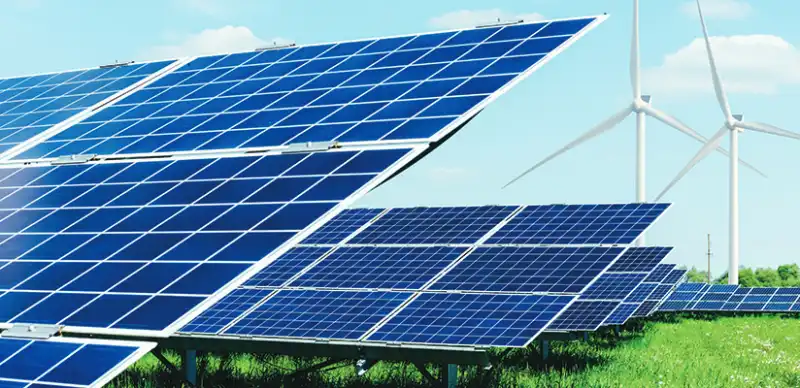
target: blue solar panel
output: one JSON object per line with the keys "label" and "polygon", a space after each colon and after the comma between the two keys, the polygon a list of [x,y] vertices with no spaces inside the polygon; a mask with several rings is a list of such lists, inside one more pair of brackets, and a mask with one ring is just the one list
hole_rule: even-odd
{"label": "blue solar panel", "polygon": [[657,288],[658,284],[654,283],[641,283],[625,298],[625,302],[636,303],[640,303],[645,301],[651,295],[653,291]]}
{"label": "blue solar panel", "polygon": [[557,314],[573,300],[572,296],[519,295],[487,294],[466,294],[424,293],[415,299],[368,337],[368,340],[428,344],[447,344],[522,347],[527,345]]}
{"label": "blue solar panel", "polygon": [[217,333],[247,311],[259,304],[258,303],[276,290],[270,289],[237,288],[217,302],[210,308],[204,311],[189,324],[181,329],[186,332],[203,333],[208,334]]}
{"label": "blue solar panel", "polygon": [[662,283],[676,284],[676,283],[680,282],[681,278],[682,280],[688,271],[680,269],[676,269],[672,271],[662,280]]}
{"label": "blue solar panel", "polygon": [[433,284],[429,289],[442,290],[520,292],[579,293],[603,271],[623,252],[623,248],[611,247],[479,247],[464,258],[444,276]]}
{"label": "blue solar panel", "polygon": [[669,205],[663,204],[614,204],[612,205],[566,205],[528,206],[514,217],[488,240],[488,244],[534,244],[538,245],[571,244],[630,244],[665,211]]}
{"label": "blue solar panel", "polygon": [[0,300],[0,322],[52,324],[95,328],[163,330],[279,247],[367,185],[374,185],[382,171],[414,156],[409,148],[340,151],[157,161],[120,162],[0,169]]}
{"label": "blue solar panel", "polygon": [[665,297],[671,293],[674,285],[670,284],[659,284],[656,288],[650,295],[647,300],[660,301]]}
{"label": "blue solar panel", "polygon": [[636,311],[641,305],[640,303],[620,303],[617,307],[606,319],[603,323],[603,325],[623,325]]}
{"label": "blue solar panel", "polygon": [[412,293],[390,292],[341,291],[295,290],[282,290],[269,298],[226,330],[222,334],[276,337],[319,338],[356,340],[363,336],[371,328],[412,295]]}
{"label": "blue solar panel", "polygon": [[614,301],[579,301],[575,302],[547,327],[547,331],[594,331],[602,325],[605,320],[617,307],[621,303]]}
{"label": "blue solar panel", "polygon": [[103,386],[130,365],[155,347],[155,343],[84,340],[86,339],[61,339],[39,340],[0,338],[0,386],[5,388],[44,387],[96,387]]}
{"label": "blue solar panel", "polygon": [[86,153],[113,154],[263,147],[313,141],[351,142],[437,139],[466,120],[518,78],[526,75],[547,56],[562,47],[597,18],[589,18],[578,21],[555,21],[535,31],[527,24],[471,30],[308,46],[198,58],[23,154],[20,158],[34,158]]}
{"label": "blue solar panel", "polygon": [[257,273],[248,279],[244,286],[253,287],[279,287],[295,276],[302,270],[332,250],[330,248],[320,247],[295,247],[280,256]]}
{"label": "blue solar panel", "polygon": [[510,215],[518,207],[504,206],[485,206],[477,207],[397,208],[390,210],[350,240],[350,244],[470,244],[475,243],[487,233]]}
{"label": "blue solar panel", "polygon": [[347,247],[337,249],[317,265],[289,284],[294,287],[339,288],[383,289],[419,289],[466,251],[466,248],[442,247]]}
{"label": "blue solar panel", "polygon": [[639,305],[639,306],[634,313],[632,317],[643,317],[651,315],[656,309],[661,301],[648,300]]}
{"label": "blue solar panel", "polygon": [[592,300],[624,300],[642,281],[646,277],[646,273],[606,273],[598,278],[587,290],[581,293],[581,300],[591,299]]}
{"label": "blue solar panel", "polygon": [[166,67],[175,61],[158,62],[128,65],[111,68],[99,68],[6,79],[0,79],[0,154],[25,141],[109,98]]}
{"label": "blue solar panel", "polygon": [[643,282],[661,283],[672,271],[676,266],[673,264],[658,264],[655,268],[648,276]]}
{"label": "blue solar panel", "polygon": [[672,247],[631,247],[609,268],[608,272],[645,272],[650,273],[671,251]]}
{"label": "blue solar panel", "polygon": [[342,212],[319,228],[302,242],[302,244],[337,244],[341,242],[377,216],[382,212],[382,209],[349,209]]}

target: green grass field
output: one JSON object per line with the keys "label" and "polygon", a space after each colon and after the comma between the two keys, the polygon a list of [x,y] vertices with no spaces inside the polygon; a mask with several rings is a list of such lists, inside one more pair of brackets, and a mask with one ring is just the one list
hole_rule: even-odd
{"label": "green grass field", "polygon": [[[496,354],[495,368],[488,374],[473,367],[460,369],[459,386],[470,387],[496,386],[507,387],[800,387],[800,319],[775,316],[719,318],[714,320],[680,319],[631,325],[617,337],[610,332],[593,334],[589,342],[552,342],[550,359],[542,363],[538,348],[515,350],[505,354]],[[300,368],[313,364],[316,360],[304,360],[285,357],[241,355],[212,355],[199,359],[199,368],[204,387],[248,387],[279,386],[287,375]],[[357,377],[351,364],[291,381],[287,386],[374,387],[416,387],[429,386],[412,365],[401,363],[381,363],[372,368],[365,376]],[[147,356],[114,381],[113,387],[171,387],[180,385],[153,356]]]}

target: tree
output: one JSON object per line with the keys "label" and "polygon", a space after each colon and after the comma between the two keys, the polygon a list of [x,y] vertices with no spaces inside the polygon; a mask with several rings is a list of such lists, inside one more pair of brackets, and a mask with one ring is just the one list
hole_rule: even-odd
{"label": "tree", "polygon": [[699,271],[693,266],[687,273],[687,282],[696,283],[702,283],[707,282],[708,279],[706,271]]}
{"label": "tree", "polygon": [[[758,287],[762,286],[762,285],[756,276],[753,270],[749,268],[740,268],[739,273],[739,285],[743,287]],[[726,279],[727,281],[727,274]]]}
{"label": "tree", "polygon": [[784,286],[794,286],[800,284],[800,267],[796,264],[786,264],[778,267],[777,272]]}
{"label": "tree", "polygon": [[776,270],[772,268],[757,268],[754,274],[760,286],[765,287],[780,287],[782,283],[781,278]]}

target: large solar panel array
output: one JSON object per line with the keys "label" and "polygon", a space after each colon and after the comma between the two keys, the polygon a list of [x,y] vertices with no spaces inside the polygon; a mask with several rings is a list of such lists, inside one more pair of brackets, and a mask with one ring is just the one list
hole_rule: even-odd
{"label": "large solar panel array", "polygon": [[[423,344],[502,346],[525,346],[627,249],[621,246],[491,245],[492,235],[519,216],[527,207],[485,206],[480,207],[368,209],[347,210],[340,214],[191,322],[180,332],[228,336],[237,335],[300,340],[316,338]],[[613,273],[605,286],[591,292],[620,294],[616,282],[635,281],[619,299],[623,298],[650,273]],[[618,206],[631,212],[651,213],[654,221],[667,206],[659,205]],[[603,215],[598,220],[584,219],[582,227],[609,222]],[[606,205],[585,205],[572,208],[581,213]],[[607,227],[591,232],[615,234],[618,229]],[[621,265],[638,266],[628,258]],[[353,329],[344,331],[335,328],[342,326]],[[299,306],[318,306],[308,310]],[[359,295],[363,303],[356,303]]]}
{"label": "large solar panel array", "polygon": [[94,106],[115,96],[120,92],[162,70],[175,61],[157,62],[45,74],[33,76],[0,79],[0,154],[40,134],[54,126]]}
{"label": "large solar panel array", "polygon": [[162,331],[207,298],[349,198],[385,178],[387,169],[400,167],[418,152],[408,148],[377,149],[158,161],[118,162],[0,169],[0,322],[50,324],[81,327]]}
{"label": "large solar panel array", "polygon": [[75,154],[123,154],[273,147],[294,143],[328,141],[347,143],[421,140],[426,141],[438,139],[477,112],[507,87],[518,80],[551,54],[568,44],[598,18],[584,18],[564,21],[530,23],[437,33],[305,46],[204,57],[196,59],[20,155],[20,159],[47,158]]}
{"label": "large solar panel array", "polygon": [[46,340],[0,338],[0,387],[8,388],[101,387],[126,368],[155,347],[156,343],[111,341],[105,341],[86,339],[70,339],[58,337]]}
{"label": "large solar panel array", "polygon": [[670,252],[672,248],[658,247],[630,247],[622,254],[609,269],[600,276],[585,290],[580,295],[577,300],[549,325],[546,331],[551,332],[586,331],[594,331],[604,325],[623,324],[639,306],[635,303],[623,303],[641,286],[643,281]]}
{"label": "large solar panel array", "polygon": [[669,296],[659,308],[659,311],[709,311],[754,312],[793,312],[800,311],[800,304],[798,300],[800,296],[800,288],[788,287],[784,288],[764,287],[745,288],[734,285],[710,285],[702,283],[684,283],[677,287],[675,291]]}
{"label": "large solar panel array", "polygon": [[[663,205],[601,205],[547,218],[545,229],[519,247],[515,237],[527,235],[518,228],[493,245],[480,246],[515,214],[531,207],[487,207],[425,216],[378,211],[350,212],[326,225],[341,209],[420,157],[429,144],[446,138],[492,101],[605,18],[593,17],[238,53],[0,80],[0,157],[8,162],[0,167],[0,327],[19,333],[31,325],[57,325],[62,333],[167,337],[190,321],[183,331],[275,338],[321,338],[435,345],[525,346],[576,298],[548,293],[581,291],[625,249],[618,246],[551,247],[550,235],[565,232],[571,241],[626,244],[667,208]],[[0,338],[0,383],[3,387],[100,386],[148,351],[154,345],[51,337],[47,340]],[[556,277],[536,269],[536,265],[569,267]],[[519,273],[510,277],[501,272],[510,264]],[[409,231],[401,225],[409,222],[425,228]]]}

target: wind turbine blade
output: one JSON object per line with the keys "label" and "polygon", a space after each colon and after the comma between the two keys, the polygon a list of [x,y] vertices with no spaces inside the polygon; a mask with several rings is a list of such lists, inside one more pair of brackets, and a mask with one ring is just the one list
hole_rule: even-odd
{"label": "wind turbine blade", "polygon": [[800,134],[790,131],[786,130],[767,124],[756,122],[741,122],[736,124],[736,126],[755,131],[789,138],[800,140]]}
{"label": "wind turbine blade", "polygon": [[719,148],[720,143],[725,134],[729,131],[727,127],[723,126],[700,150],[695,156],[679,173],[656,198],[654,202],[659,202],[664,195],[673,187],[696,165],[709,154],[716,149]]}
{"label": "wind turbine blade", "polygon": [[[664,112],[657,109],[650,105],[642,107],[642,108],[648,115],[677,130],[683,133],[701,143],[705,144],[708,140],[703,136],[677,119]],[[766,175],[752,165],[739,158],[739,163],[740,163],[747,168],[766,178]],[[730,154],[724,148],[718,147],[716,151],[730,158]]]}
{"label": "wind turbine blade", "polygon": [[502,187],[505,188],[516,182],[528,174],[556,157],[577,146],[613,128],[626,118],[633,110],[630,106],[618,112],[585,133],[562,148],[547,157],[532,167],[526,170],[508,183]]}
{"label": "wind turbine blade", "polygon": [[701,6],[700,0],[696,0],[699,14],[704,36],[707,53],[716,96],[727,121],[731,121],[732,117],[730,107],[719,76],[718,71],[711,47],[710,41]]}
{"label": "wind turbine blade", "polygon": [[640,66],[640,56],[639,49],[640,51],[639,36],[639,0],[634,0],[634,9],[632,41],[631,47],[630,70],[631,82],[634,98],[637,99],[641,97]]}

